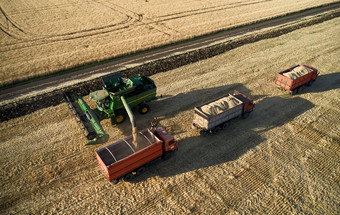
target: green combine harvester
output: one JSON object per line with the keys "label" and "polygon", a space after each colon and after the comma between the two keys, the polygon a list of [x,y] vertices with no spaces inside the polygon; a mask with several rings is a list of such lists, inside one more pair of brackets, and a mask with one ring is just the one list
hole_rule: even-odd
{"label": "green combine harvester", "polygon": [[122,78],[121,73],[114,73],[102,77],[103,86],[103,90],[98,90],[89,94],[92,101],[96,102],[97,106],[96,109],[91,109],[80,95],[70,92],[64,92],[64,99],[69,105],[69,107],[76,117],[86,133],[86,137],[89,141],[84,145],[89,145],[103,143],[109,139],[109,135],[106,134],[100,123],[101,120],[106,119],[111,119],[111,125],[123,123],[126,118],[126,112],[120,96],[123,96],[131,109],[138,109],[139,113],[146,114],[150,109],[148,104],[146,103],[156,98],[156,87],[152,79],[145,76],[137,75],[133,76],[128,79]]}

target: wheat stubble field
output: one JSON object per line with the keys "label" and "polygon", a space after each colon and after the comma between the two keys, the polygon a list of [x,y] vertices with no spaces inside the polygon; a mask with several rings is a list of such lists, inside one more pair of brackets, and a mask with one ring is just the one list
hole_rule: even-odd
{"label": "wheat stubble field", "polygon": [[[337,214],[339,210],[340,112],[340,41],[340,18],[304,28],[285,35],[236,48],[224,54],[167,72],[151,76],[158,86],[158,95],[163,97],[151,103],[151,112],[143,116],[136,114],[139,129],[146,127],[154,115],[161,118],[160,123],[173,133],[179,142],[179,151],[167,161],[153,163],[144,175],[137,178],[132,182],[123,182],[115,186],[109,184],[96,164],[94,151],[104,145],[84,147],[86,141],[65,103],[45,109],[0,124],[1,153],[0,158],[1,213],[8,214],[85,214],[96,213],[155,214],[182,213],[211,214]],[[235,89],[250,95],[256,102],[255,110],[248,119],[236,119],[228,129],[213,136],[200,137],[198,131],[191,128],[194,106]],[[316,82],[299,95],[291,96],[277,89],[273,84],[276,73],[299,63],[307,64],[320,70],[320,75]],[[131,133],[128,121],[119,126],[111,127],[108,119],[103,125],[110,135],[110,141],[107,145]]]}
{"label": "wheat stubble field", "polygon": [[147,49],[158,46],[227,28],[295,11],[328,3],[335,2],[335,0],[305,0],[301,1],[289,0],[213,0],[208,1],[176,0],[172,1],[160,0],[129,0],[125,1],[111,0],[93,0],[89,1],[77,0],[53,0],[43,1],[21,0],[13,0],[0,2],[0,86],[84,64],[114,57],[120,55]]}

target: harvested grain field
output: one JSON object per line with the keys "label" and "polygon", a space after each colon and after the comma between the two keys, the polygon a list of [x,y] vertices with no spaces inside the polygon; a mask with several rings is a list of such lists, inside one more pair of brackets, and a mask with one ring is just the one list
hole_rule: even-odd
{"label": "harvested grain field", "polygon": [[[135,178],[134,182],[123,182],[114,186],[109,184],[97,165],[94,151],[104,145],[84,147],[86,140],[65,104],[41,110],[0,124],[1,152],[0,161],[1,167],[1,214],[40,214],[44,213],[77,214],[117,213],[134,214],[194,213],[219,214],[338,214],[340,200],[339,175],[340,149],[340,40],[340,17],[332,20],[281,36],[236,48],[222,55],[152,76],[158,87],[158,93],[162,98],[151,103],[151,112],[143,116],[136,114],[139,129],[146,127],[154,116],[160,116],[160,124],[167,128],[179,142],[179,151],[167,161],[153,163],[144,175]],[[235,89],[241,91],[254,99],[256,104],[254,111],[247,119],[235,119],[227,130],[212,136],[200,137],[198,131],[191,128],[194,107]],[[321,72],[315,83],[301,94],[291,96],[277,89],[273,83],[276,73],[298,64],[305,64],[315,67]],[[131,127],[128,122],[112,128],[107,119],[103,125],[110,135],[110,143],[131,134]]]}
{"label": "harvested grain field", "polygon": [[289,0],[240,0],[180,1],[153,0],[141,1],[129,0],[125,1],[111,0],[94,0],[90,1],[74,0],[51,0],[47,1],[17,0],[0,2],[0,51],[1,55],[0,68],[0,86],[65,69],[84,64],[114,57],[120,55],[147,49],[200,35],[243,24],[333,2],[336,0],[305,0],[301,1]]}

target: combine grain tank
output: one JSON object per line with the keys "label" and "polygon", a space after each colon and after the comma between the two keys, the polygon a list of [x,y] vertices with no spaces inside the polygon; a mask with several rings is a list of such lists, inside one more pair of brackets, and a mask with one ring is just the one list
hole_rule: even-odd
{"label": "combine grain tank", "polygon": [[318,70],[312,67],[304,65],[297,65],[282,72],[278,73],[276,79],[275,78],[275,83],[279,89],[285,90],[290,92],[293,95],[297,94],[297,93],[302,91],[303,86],[311,86],[317,77],[319,73],[318,74]]}
{"label": "combine grain tank", "polygon": [[230,120],[241,116],[246,119],[253,110],[254,106],[253,100],[238,91],[234,91],[233,95],[229,94],[206,103],[194,108],[194,113],[193,126],[201,130],[200,132],[202,135],[210,133],[216,133],[222,129],[226,129],[229,124]]}
{"label": "combine grain tank", "polygon": [[132,136],[122,139],[110,145],[96,151],[97,163],[107,179],[113,183],[117,183],[120,178],[122,178],[126,181],[131,180],[136,175],[140,174],[145,171],[145,164],[160,157],[167,159],[172,152],[178,149],[178,144],[174,137],[163,128],[159,127],[152,130],[145,129],[137,133],[137,145],[134,145]]}

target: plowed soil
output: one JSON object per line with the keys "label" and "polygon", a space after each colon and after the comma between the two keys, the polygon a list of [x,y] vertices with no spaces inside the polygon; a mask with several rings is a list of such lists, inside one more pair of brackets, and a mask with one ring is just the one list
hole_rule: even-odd
{"label": "plowed soil", "polygon": [[305,0],[301,1],[289,0],[213,0],[208,1],[174,0],[170,2],[166,0],[128,0],[124,1],[112,0],[93,0],[89,1],[77,0],[55,0],[43,1],[21,0],[14,0],[0,2],[0,86],[22,80],[93,62],[166,44],[231,27],[247,23],[333,2],[337,0]]}
{"label": "plowed soil", "polygon": [[[111,126],[109,120],[103,121],[103,126],[110,135],[110,142],[104,145],[84,147],[86,140],[65,104],[41,110],[0,124],[0,157],[1,213],[6,214],[119,214],[163,214],[167,213],[226,214],[338,214],[340,199],[339,179],[340,171],[340,41],[340,18],[295,31],[280,37],[266,40],[234,49],[222,55],[152,76],[158,87],[158,94],[161,98],[150,103],[151,111],[144,116],[135,113],[139,129],[147,127],[154,116],[159,116],[161,124],[171,132],[179,142],[179,150],[168,161],[157,161],[151,164],[143,175],[137,177],[131,182],[122,182],[116,185],[109,184],[96,164],[94,151],[131,134],[131,127],[128,121],[119,126]],[[235,88],[255,99],[255,111],[246,119],[234,119],[228,129],[212,136],[200,137],[199,131],[191,128],[194,107],[226,93],[231,93]],[[277,89],[273,83],[276,73],[298,64],[306,64],[319,69],[320,75],[315,83],[296,96],[291,96]]]}

